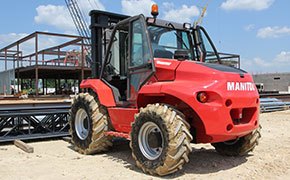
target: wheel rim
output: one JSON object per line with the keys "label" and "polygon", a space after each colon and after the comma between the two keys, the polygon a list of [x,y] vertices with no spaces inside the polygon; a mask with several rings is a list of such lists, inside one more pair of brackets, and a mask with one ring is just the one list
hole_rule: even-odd
{"label": "wheel rim", "polygon": [[77,136],[82,140],[84,140],[88,137],[89,131],[90,126],[88,117],[87,113],[84,109],[80,108],[77,112],[76,114],[75,127]]}
{"label": "wheel rim", "polygon": [[150,160],[154,160],[158,158],[161,154],[163,150],[164,146],[164,140],[162,132],[161,133],[160,129],[155,123],[151,122],[145,122],[140,129],[138,136],[138,141],[139,147],[142,153],[146,158]]}

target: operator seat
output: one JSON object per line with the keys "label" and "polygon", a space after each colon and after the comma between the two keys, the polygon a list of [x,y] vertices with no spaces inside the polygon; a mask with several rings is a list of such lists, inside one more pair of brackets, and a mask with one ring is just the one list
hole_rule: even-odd
{"label": "operator seat", "polygon": [[126,79],[121,79],[120,76],[116,75],[118,76],[112,76],[112,80],[110,81],[109,82],[109,83],[113,88],[112,87],[115,97],[118,97],[118,101],[122,101],[126,100],[126,94],[125,92],[127,88],[127,79],[125,78]]}
{"label": "operator seat", "polygon": [[115,87],[111,85],[109,85],[113,92],[114,96],[115,102],[118,103],[120,102],[121,96],[118,89]]}
{"label": "operator seat", "polygon": [[173,59],[173,53],[169,51],[160,49],[156,49],[155,51],[154,49],[154,57],[157,58],[162,58]]}
{"label": "operator seat", "polygon": [[173,53],[169,51],[167,51],[164,47],[157,45],[159,44],[153,43],[152,44],[153,54],[154,58],[163,58],[172,59],[173,57]]}

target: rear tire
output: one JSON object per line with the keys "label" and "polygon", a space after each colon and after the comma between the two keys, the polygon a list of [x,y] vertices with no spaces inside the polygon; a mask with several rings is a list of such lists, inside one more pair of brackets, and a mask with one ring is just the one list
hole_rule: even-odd
{"label": "rear tire", "polygon": [[137,166],[143,170],[146,173],[163,176],[173,173],[181,169],[184,164],[189,161],[188,155],[192,150],[190,143],[192,139],[192,137],[189,131],[190,125],[178,114],[180,113],[167,105],[155,104],[150,104],[146,107],[141,109],[139,113],[135,116],[135,121],[132,125],[131,138],[130,146],[132,150],[132,155],[136,162]]}
{"label": "rear tire", "polygon": [[87,93],[81,93],[74,98],[71,109],[70,121],[70,133],[72,137],[72,143],[74,146],[75,150],[82,154],[92,154],[106,151],[112,146],[112,142],[110,137],[105,136],[104,132],[108,131],[108,117],[107,113],[105,109],[99,105],[98,100],[93,96]]}
{"label": "rear tire", "polygon": [[211,144],[215,147],[215,148],[217,152],[223,155],[230,156],[241,156],[245,155],[254,149],[258,144],[258,142],[261,137],[261,132],[260,134],[261,126],[260,126],[255,130],[253,131],[249,134],[245,136],[238,139],[224,142],[216,143]]}

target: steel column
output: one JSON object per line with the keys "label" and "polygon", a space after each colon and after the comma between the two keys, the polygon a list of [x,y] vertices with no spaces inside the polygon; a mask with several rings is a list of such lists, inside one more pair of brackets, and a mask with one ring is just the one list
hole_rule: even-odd
{"label": "steel column", "polygon": [[36,97],[40,96],[39,95],[38,90],[38,83],[39,79],[38,74],[39,76],[38,71],[39,71],[38,66],[38,33],[36,33],[35,38],[35,62],[36,60],[35,69],[35,87]]}

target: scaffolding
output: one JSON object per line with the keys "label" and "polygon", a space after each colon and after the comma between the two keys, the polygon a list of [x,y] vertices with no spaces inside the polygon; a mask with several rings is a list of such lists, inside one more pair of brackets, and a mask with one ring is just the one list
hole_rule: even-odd
{"label": "scaffolding", "polygon": [[[55,94],[60,94],[62,87],[61,81],[73,80],[74,86],[84,79],[91,75],[90,63],[88,63],[88,59],[89,59],[87,50],[90,44],[87,44],[87,37],[83,37],[72,35],[44,32],[35,32],[1,49],[0,50],[0,71],[4,74],[10,71],[15,72],[15,77],[14,81],[10,82],[10,86],[16,88],[15,92],[19,92],[27,86],[36,90],[33,94],[37,97],[47,92],[47,83],[49,79],[54,81],[55,89]],[[0,89],[4,89],[3,85],[0,84]],[[5,86],[7,92],[7,82]],[[3,78],[1,74],[1,79]]]}

